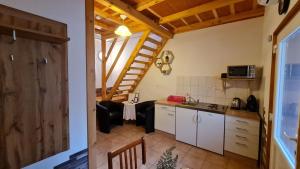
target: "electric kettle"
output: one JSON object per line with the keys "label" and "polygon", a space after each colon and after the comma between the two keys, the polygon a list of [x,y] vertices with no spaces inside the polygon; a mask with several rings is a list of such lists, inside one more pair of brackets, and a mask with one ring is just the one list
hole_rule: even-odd
{"label": "electric kettle", "polygon": [[233,109],[240,110],[241,108],[241,99],[239,98],[233,98],[231,105],[231,109]]}

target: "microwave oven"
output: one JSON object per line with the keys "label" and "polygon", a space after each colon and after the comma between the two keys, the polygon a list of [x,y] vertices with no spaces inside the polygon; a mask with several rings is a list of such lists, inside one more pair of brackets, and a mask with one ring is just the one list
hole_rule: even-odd
{"label": "microwave oven", "polygon": [[237,78],[248,79],[252,79],[256,78],[257,74],[257,70],[255,65],[239,65],[237,66],[228,66],[227,69],[227,78]]}

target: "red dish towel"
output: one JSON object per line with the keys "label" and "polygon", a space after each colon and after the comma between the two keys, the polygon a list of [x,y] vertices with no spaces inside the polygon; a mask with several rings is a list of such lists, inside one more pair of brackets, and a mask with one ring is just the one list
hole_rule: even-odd
{"label": "red dish towel", "polygon": [[175,102],[180,103],[182,103],[186,101],[186,98],[183,96],[178,96],[170,95],[169,97],[168,95],[167,101]]}

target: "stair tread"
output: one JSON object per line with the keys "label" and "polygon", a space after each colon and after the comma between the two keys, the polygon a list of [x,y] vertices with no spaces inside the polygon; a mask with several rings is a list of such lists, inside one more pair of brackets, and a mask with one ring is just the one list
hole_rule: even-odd
{"label": "stair tread", "polygon": [[144,49],[155,52],[156,50],[157,49],[147,46],[143,45],[142,48],[143,49]]}
{"label": "stair tread", "polygon": [[119,87],[123,87],[132,86],[135,84],[122,84],[124,85],[119,85]]}
{"label": "stair tread", "polygon": [[134,63],[149,64],[151,62],[137,60],[134,60]]}
{"label": "stair tread", "polygon": [[126,73],[126,75],[132,75],[141,76],[143,74],[141,73]]}
{"label": "stair tread", "polygon": [[147,68],[137,67],[131,66],[130,69],[134,69],[143,70]]}
{"label": "stair tread", "polygon": [[138,53],[138,56],[140,56],[148,58],[153,58],[153,56],[151,55],[140,53]]}
{"label": "stair tread", "polygon": [[133,81],[140,80],[138,78],[136,79],[124,79],[121,81]]}
{"label": "stair tread", "polygon": [[125,96],[125,97],[129,94],[115,94],[112,96]]}
{"label": "stair tread", "polygon": [[150,37],[149,37],[145,40],[148,41],[154,44],[161,45],[161,42]]}

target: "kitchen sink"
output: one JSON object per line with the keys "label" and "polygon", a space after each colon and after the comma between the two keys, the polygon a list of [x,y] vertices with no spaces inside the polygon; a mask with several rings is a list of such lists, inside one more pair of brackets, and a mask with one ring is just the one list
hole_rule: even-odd
{"label": "kitchen sink", "polygon": [[199,104],[200,103],[194,102],[185,102],[183,103],[182,104],[182,105],[195,106]]}

